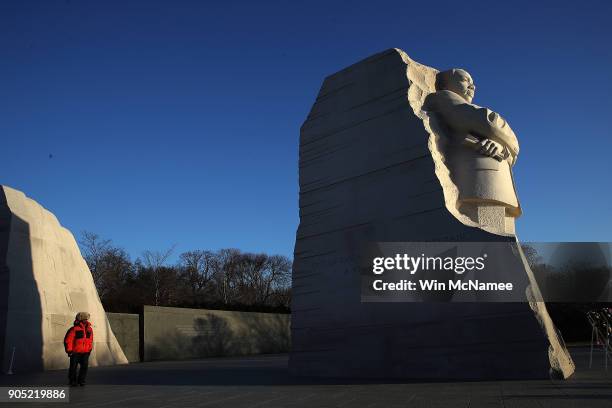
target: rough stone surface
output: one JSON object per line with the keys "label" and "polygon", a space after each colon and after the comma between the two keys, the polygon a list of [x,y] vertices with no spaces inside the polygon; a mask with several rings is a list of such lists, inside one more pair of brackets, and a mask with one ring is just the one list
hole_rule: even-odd
{"label": "rough stone surface", "polygon": [[2,358],[2,371],[7,372],[14,349],[13,372],[67,368],[69,362],[64,350],[63,341],[66,331],[71,327],[77,312],[86,311],[91,314],[90,320],[94,330],[94,347],[89,361],[91,366],[127,363],[127,359],[117,342],[107,319],[95,287],[92,276],[72,234],[60,224],[54,215],[19,191],[3,186],[0,190],[0,331]]}
{"label": "rough stone surface", "polygon": [[[475,93],[475,84],[469,73],[462,69],[453,69],[437,73],[435,89],[426,89],[428,93],[421,105],[421,99],[414,99],[410,101],[415,111],[423,120],[426,127],[432,135],[432,148],[439,152],[438,177],[443,180],[450,176],[450,182],[443,185],[453,184],[456,188],[446,192],[447,207],[452,207],[453,211],[468,217],[481,228],[496,234],[514,235],[514,219],[522,215],[512,174],[512,167],[516,162],[519,151],[519,144],[516,136],[507,121],[499,114],[489,109],[471,103]],[[424,109],[428,115],[421,115]]]}
{"label": "rough stone surface", "polygon": [[[552,367],[566,377],[573,373],[573,363],[560,341],[544,304],[530,297],[531,302],[506,304],[444,303],[361,303],[358,263],[364,243],[416,241],[517,242],[512,233],[493,233],[458,209],[459,191],[446,166],[444,152],[439,146],[439,136],[430,128],[429,115],[422,109],[425,98],[435,90],[436,70],[413,61],[402,50],[392,49],[366,59],[326,78],[315,103],[301,129],[299,163],[300,199],[300,224],[297,232],[293,266],[291,372],[298,375],[368,377],[488,379],[495,378],[545,378]],[[526,275],[533,281],[528,265],[524,262]],[[496,214],[484,211],[483,217]]]}

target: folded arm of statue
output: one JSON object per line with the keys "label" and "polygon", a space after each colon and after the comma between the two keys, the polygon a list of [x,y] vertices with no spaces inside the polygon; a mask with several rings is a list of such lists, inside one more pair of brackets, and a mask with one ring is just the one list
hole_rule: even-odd
{"label": "folded arm of statue", "polygon": [[466,146],[475,150],[482,154],[493,158],[500,162],[506,159],[510,156],[509,149],[495,141],[487,138],[480,139],[472,135],[467,135],[462,143]]}
{"label": "folded arm of statue", "polygon": [[470,103],[455,93],[447,90],[441,90],[427,96],[424,105],[425,110],[437,116],[449,131],[448,137],[475,150],[484,155],[492,157],[499,161],[509,159],[512,166],[519,151],[518,141],[513,131],[503,117],[491,110]]}

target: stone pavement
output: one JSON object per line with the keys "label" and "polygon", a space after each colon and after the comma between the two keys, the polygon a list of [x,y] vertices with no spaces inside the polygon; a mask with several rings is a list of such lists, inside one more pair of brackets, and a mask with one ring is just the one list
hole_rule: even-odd
{"label": "stone pavement", "polygon": [[[90,368],[87,387],[71,388],[71,407],[255,407],[379,407],[383,408],[402,407],[494,407],[519,408],[612,407],[612,364],[608,373],[604,370],[602,353],[595,354],[593,369],[588,369],[588,348],[570,348],[577,365],[577,373],[568,381],[548,380],[464,382],[422,382],[327,380],[293,378],[287,374],[287,355],[274,355],[234,358],[221,358],[186,361],[136,363],[125,366]],[[16,385],[27,386],[43,385],[63,386],[66,381],[66,370],[33,374],[0,375],[0,386]],[[30,407],[50,406],[61,407],[67,404],[0,403],[0,408],[7,406]]]}

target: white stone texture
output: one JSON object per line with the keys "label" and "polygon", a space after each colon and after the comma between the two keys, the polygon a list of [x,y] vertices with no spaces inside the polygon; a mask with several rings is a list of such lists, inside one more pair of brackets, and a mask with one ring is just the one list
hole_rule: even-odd
{"label": "white stone texture", "polygon": [[[424,378],[545,378],[552,366],[567,378],[574,370],[571,358],[560,342],[543,303],[360,303],[359,262],[364,246],[372,242],[472,241],[477,242],[504,241],[517,242],[513,234],[493,234],[457,209],[459,192],[451,177],[438,144],[440,137],[431,131],[428,114],[422,109],[424,98],[434,90],[436,70],[413,61],[401,50],[391,49],[375,55],[327,77],[307,118],[301,128],[299,162],[300,206],[300,224],[297,231],[294,258],[292,302],[292,350],[289,367],[294,374],[322,376]],[[524,263],[525,273],[533,280],[529,267]]]}
{"label": "white stone texture", "polygon": [[3,284],[8,283],[8,290],[3,290],[3,319],[5,326],[0,328],[3,339],[2,369],[7,371],[14,347],[13,372],[68,368],[69,361],[64,350],[63,340],[66,332],[72,325],[77,312],[85,311],[91,314],[90,320],[94,331],[94,347],[90,359],[90,366],[124,364],[127,360],[112,331],[95,287],[92,276],[71,232],[62,226],[54,215],[21,192],[3,185],[0,203],[3,226],[2,234],[6,242],[3,270]]}

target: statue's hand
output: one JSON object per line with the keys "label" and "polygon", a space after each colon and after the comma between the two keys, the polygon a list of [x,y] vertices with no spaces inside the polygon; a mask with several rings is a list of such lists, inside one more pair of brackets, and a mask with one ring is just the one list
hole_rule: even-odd
{"label": "statue's hand", "polygon": [[479,142],[478,153],[482,154],[486,156],[496,158],[494,157],[498,155],[503,157],[505,148],[499,143],[490,139],[485,138]]}

